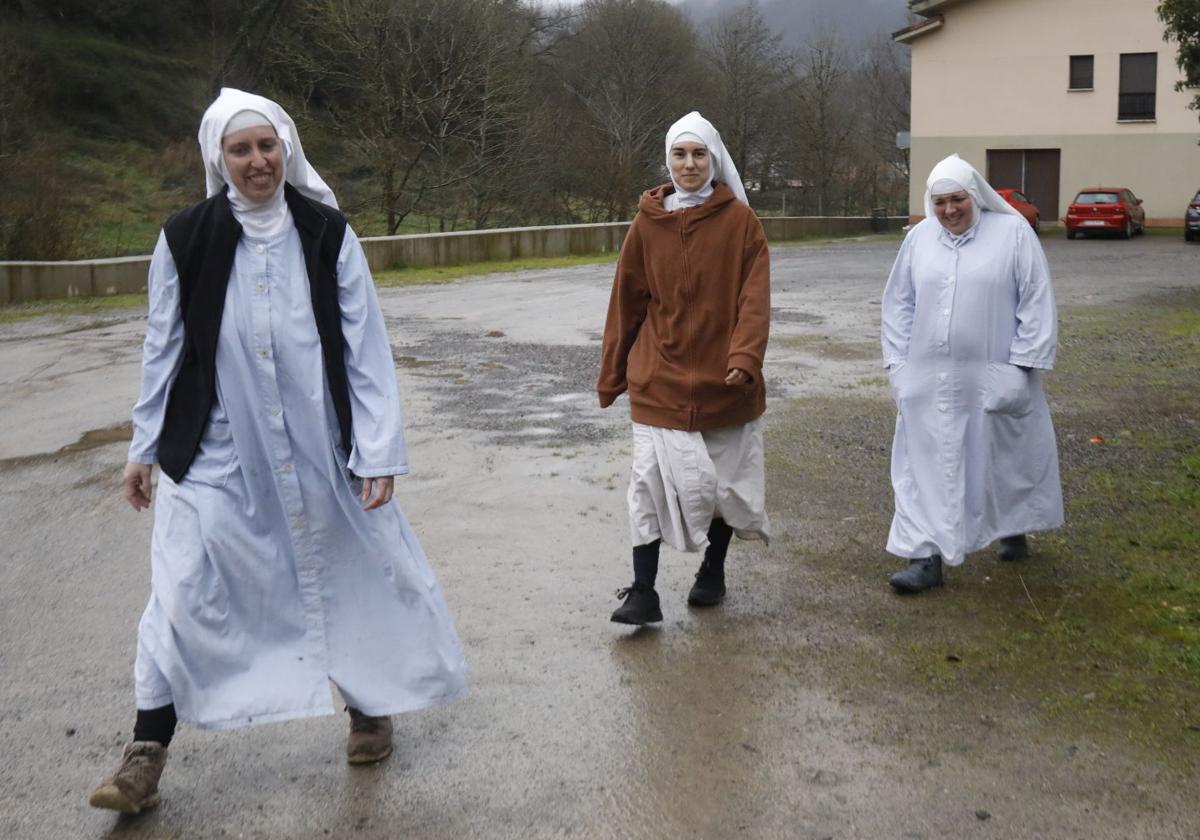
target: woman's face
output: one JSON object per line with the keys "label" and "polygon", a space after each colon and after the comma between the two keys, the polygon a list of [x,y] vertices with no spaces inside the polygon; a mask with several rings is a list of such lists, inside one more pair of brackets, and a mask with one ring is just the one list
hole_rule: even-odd
{"label": "woman's face", "polygon": [[706,147],[702,144],[692,141],[682,141],[672,145],[670,156],[670,167],[673,178],[678,185],[689,192],[697,191],[706,185],[711,179],[711,158]]}
{"label": "woman's face", "polygon": [[232,183],[241,194],[252,201],[263,202],[272,197],[283,178],[284,168],[282,145],[273,128],[269,126],[252,126],[227,135],[222,140],[223,158]]}
{"label": "woman's face", "polygon": [[951,193],[932,195],[931,197],[935,215],[940,223],[951,233],[955,235],[960,235],[970,228],[973,220],[972,202],[968,193],[964,189]]}

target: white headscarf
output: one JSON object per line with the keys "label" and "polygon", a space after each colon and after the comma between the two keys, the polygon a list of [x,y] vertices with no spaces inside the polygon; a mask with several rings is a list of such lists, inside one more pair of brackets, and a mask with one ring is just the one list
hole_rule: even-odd
{"label": "white headscarf", "polygon": [[281,141],[284,160],[284,180],[312,200],[334,207],[338,206],[332,191],[306,159],[293,121],[282,107],[267,98],[232,88],[222,88],[221,92],[202,117],[198,137],[205,168],[206,193],[210,197],[226,189],[235,216],[248,236],[267,239],[289,226],[292,222],[281,184],[272,197],[264,202],[255,202],[242,195],[232,183],[225,165],[222,150],[222,139],[227,133],[256,125],[270,125]]}
{"label": "white headscarf", "polygon": [[979,211],[988,211],[1011,214],[1020,217],[1020,213],[998,194],[975,168],[956,154],[952,154],[935,165],[928,177],[924,201],[926,218],[935,218],[931,196],[945,194],[965,190],[972,199],[973,209],[972,228],[979,220]]}
{"label": "white headscarf", "polygon": [[[745,189],[735,165],[716,128],[696,110],[684,116],[672,125],[666,134],[665,151],[667,166],[675,191],[666,197],[664,203],[667,211],[696,206],[707,200],[713,193],[712,182],[717,181],[727,184],[738,200],[748,205]],[[699,191],[686,191],[675,179],[670,164],[672,146],[681,141],[699,142],[707,148],[711,164],[710,178]]]}

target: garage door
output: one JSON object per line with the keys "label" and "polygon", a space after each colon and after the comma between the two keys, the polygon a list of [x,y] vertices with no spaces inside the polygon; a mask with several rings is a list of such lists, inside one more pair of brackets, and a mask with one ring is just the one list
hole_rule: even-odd
{"label": "garage door", "polygon": [[1038,207],[1045,222],[1058,219],[1060,170],[1060,149],[989,149],[987,153],[987,177],[990,184],[998,188],[1008,187],[1020,190]]}

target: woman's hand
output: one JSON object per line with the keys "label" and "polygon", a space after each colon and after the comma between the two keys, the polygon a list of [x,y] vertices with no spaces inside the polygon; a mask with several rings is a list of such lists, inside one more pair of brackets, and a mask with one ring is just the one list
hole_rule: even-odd
{"label": "woman's hand", "polygon": [[752,382],[752,377],[744,370],[734,368],[730,369],[725,380],[725,384],[730,385],[743,385]]}
{"label": "woman's hand", "polygon": [[125,466],[122,479],[122,492],[124,497],[135,510],[139,511],[150,506],[151,502],[151,488],[152,466],[130,461]]}
{"label": "woman's hand", "polygon": [[394,486],[394,476],[382,476],[380,477],[364,477],[360,501],[364,502],[364,511],[373,510],[389,502],[392,498]]}

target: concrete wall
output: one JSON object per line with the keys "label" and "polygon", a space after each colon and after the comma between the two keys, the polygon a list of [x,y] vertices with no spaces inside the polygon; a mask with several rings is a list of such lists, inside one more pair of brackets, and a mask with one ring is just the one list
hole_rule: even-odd
{"label": "concrete wall", "polygon": [[436,266],[540,257],[593,254],[619,250],[630,222],[613,223],[494,229],[384,237],[368,237],[361,240],[372,271],[405,266]]}
{"label": "concrete wall", "polygon": [[[1187,202],[1200,185],[1200,121],[1188,107],[1195,90],[1174,91],[1180,72],[1174,63],[1176,44],[1163,41],[1163,26],[1156,16],[1157,0],[966,0],[932,9],[944,15],[944,26],[912,39],[912,153],[910,203],[913,214],[922,212],[925,179],[934,162],[955,151],[984,173],[987,149],[1061,149],[1060,207],[1041,208],[1045,219],[1061,218],[1079,188],[1098,185],[1127,187],[1144,200],[1148,221],[1180,225]],[[1121,53],[1157,53],[1156,119],[1147,121],[1119,121],[1118,116],[1119,67]],[[1077,91],[1068,90],[1070,55],[1094,55],[1093,89]]]}
{"label": "concrete wall", "polygon": [[[595,254],[619,250],[630,222],[498,229],[431,234],[363,238],[362,243],[373,272],[397,267],[446,265],[540,257]],[[0,262],[0,305],[70,297],[102,296],[145,291],[149,256],[65,262]],[[814,236],[850,236],[871,232],[879,221],[866,217],[766,217],[761,220],[769,240],[777,242]],[[908,220],[894,217],[886,222],[895,231]]]}

